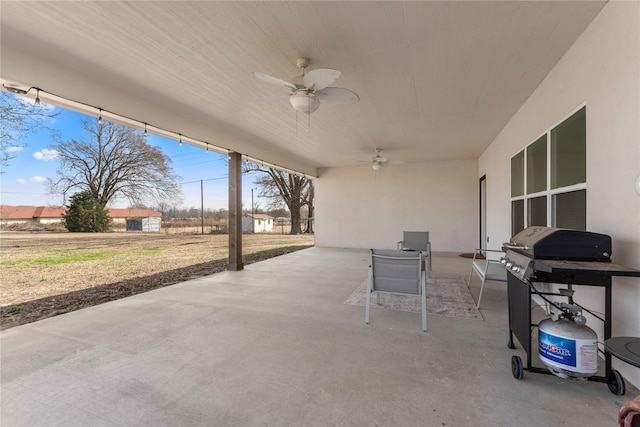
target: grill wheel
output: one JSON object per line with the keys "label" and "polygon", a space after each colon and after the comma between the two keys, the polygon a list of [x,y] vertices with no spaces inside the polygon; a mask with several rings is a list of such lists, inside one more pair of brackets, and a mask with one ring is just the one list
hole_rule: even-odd
{"label": "grill wheel", "polygon": [[513,377],[517,379],[522,379],[523,377],[523,366],[521,358],[518,356],[514,355],[511,360],[512,370]]}
{"label": "grill wheel", "polygon": [[618,395],[624,395],[626,390],[625,389],[625,385],[624,380],[621,375],[617,370],[612,370],[607,382],[609,389],[613,394]]}

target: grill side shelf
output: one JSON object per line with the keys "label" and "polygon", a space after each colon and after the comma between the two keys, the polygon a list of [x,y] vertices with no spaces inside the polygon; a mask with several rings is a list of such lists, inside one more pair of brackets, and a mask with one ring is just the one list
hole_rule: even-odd
{"label": "grill side shelf", "polygon": [[609,262],[589,261],[544,260],[534,260],[534,269],[543,272],[556,274],[558,273],[583,275],[584,274],[606,276],[619,276],[640,277],[640,271],[632,268]]}

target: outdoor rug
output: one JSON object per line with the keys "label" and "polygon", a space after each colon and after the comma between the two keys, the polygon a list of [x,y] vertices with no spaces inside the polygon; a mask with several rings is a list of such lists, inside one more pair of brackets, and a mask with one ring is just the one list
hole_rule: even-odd
{"label": "outdoor rug", "polygon": [[[468,289],[465,281],[461,278],[430,277],[426,283],[427,297],[427,313],[441,316],[471,319],[484,320],[475,303]],[[409,312],[421,313],[420,298],[416,296],[388,294],[380,293],[380,304],[377,304],[375,294],[372,295],[371,308],[381,308]],[[343,304],[366,307],[366,301],[367,281],[364,281],[351,295]]]}

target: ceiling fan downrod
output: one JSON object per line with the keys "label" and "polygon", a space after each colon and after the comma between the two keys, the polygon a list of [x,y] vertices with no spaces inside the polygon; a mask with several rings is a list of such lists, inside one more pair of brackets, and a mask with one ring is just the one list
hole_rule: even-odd
{"label": "ceiling fan downrod", "polygon": [[303,77],[305,74],[305,69],[309,66],[310,62],[311,61],[307,58],[301,57],[302,58],[298,58],[296,62],[297,66],[301,71]]}

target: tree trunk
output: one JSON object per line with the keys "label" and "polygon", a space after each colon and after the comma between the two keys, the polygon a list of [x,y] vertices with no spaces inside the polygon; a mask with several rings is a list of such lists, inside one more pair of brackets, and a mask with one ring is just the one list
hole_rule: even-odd
{"label": "tree trunk", "polygon": [[290,234],[292,235],[296,235],[301,233],[300,222],[300,210],[299,205],[297,209],[291,209],[290,207],[291,219],[291,229]]}
{"label": "tree trunk", "polygon": [[312,203],[308,203],[307,205],[308,211],[308,217],[305,231],[303,232],[309,234],[313,234],[314,232],[313,226],[314,208]]}
{"label": "tree trunk", "polygon": [[307,195],[306,200],[306,204],[308,212],[307,226],[306,227],[305,233],[310,234],[314,233],[313,225],[314,219],[314,199],[315,191],[314,187],[313,182],[309,181]]}

